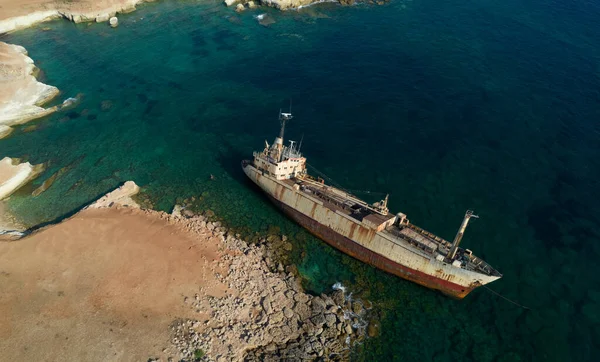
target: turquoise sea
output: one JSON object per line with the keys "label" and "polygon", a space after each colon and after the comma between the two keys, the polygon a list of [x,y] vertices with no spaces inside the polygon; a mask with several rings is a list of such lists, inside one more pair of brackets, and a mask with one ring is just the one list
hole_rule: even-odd
{"label": "turquoise sea", "polygon": [[[238,14],[216,1],[163,1],[142,6],[138,11],[120,17],[120,27],[56,21],[0,37],[2,41],[23,45],[42,70],[41,80],[62,90],[61,100],[83,94],[78,106],[26,125],[0,143],[0,156],[22,157],[34,163],[47,163],[47,172],[10,199],[9,208],[31,226],[59,219],[127,180],[135,180],[156,208],[168,210],[181,199],[194,197],[199,208],[212,210],[227,224],[248,235],[283,232],[293,241],[292,260],[304,277],[306,288],[315,293],[330,290],[335,281],[345,284],[354,295],[374,302],[373,316],[380,322],[380,333],[354,349],[353,360],[362,361],[597,361],[600,357],[600,69],[600,2],[596,0],[550,1],[428,0],[394,0],[386,6],[359,5],[350,7],[325,4],[285,13],[263,8]],[[285,134],[296,141],[303,137],[303,150],[311,165],[348,189],[390,193],[391,211],[407,213],[412,222],[451,240],[467,207],[482,216],[470,224],[463,243],[505,275],[490,288],[531,309],[519,308],[481,287],[460,302],[378,271],[337,252],[283,217],[244,177],[238,164],[278,134],[278,109],[292,101],[295,118]],[[60,169],[64,170],[49,189],[35,198],[30,192]],[[254,16],[266,12],[275,22],[265,27]],[[375,202],[381,194],[357,194]]]}

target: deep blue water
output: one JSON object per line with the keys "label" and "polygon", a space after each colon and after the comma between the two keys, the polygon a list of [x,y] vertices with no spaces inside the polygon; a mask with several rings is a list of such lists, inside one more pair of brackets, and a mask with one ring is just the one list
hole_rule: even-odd
{"label": "deep blue water", "polygon": [[[84,94],[78,107],[27,125],[0,144],[0,156],[23,157],[35,163],[46,162],[49,169],[31,185],[9,199],[9,207],[31,225],[60,218],[126,180],[135,180],[157,208],[168,210],[179,199],[195,196],[201,208],[212,210],[228,224],[248,234],[282,231],[294,242],[293,258],[310,290],[318,294],[340,280],[357,295],[375,302],[374,314],[381,324],[381,334],[356,347],[355,360],[597,361],[600,347],[599,187],[600,171],[600,4],[596,1],[412,1],[395,1],[385,6],[319,6],[283,14],[266,8],[238,14],[212,1],[165,1],[147,5],[121,18],[117,30],[102,24],[47,23],[0,39],[25,46],[43,72],[42,80],[61,89],[63,98]],[[298,140],[303,136],[303,148],[309,163],[348,189],[389,192],[392,211],[404,211],[414,223],[451,240],[467,208],[474,208],[481,217],[470,225],[463,243],[505,275],[490,288],[532,309],[524,310],[481,288],[459,302],[371,268],[333,250],[279,214],[245,178],[238,163],[278,134],[277,112],[291,97],[296,117],[285,134]],[[36,198],[29,193],[59,169],[66,170],[48,190]],[[253,15],[267,11],[277,22],[266,28],[258,24]],[[361,195],[374,202],[379,195]],[[37,130],[25,132],[33,124]]]}

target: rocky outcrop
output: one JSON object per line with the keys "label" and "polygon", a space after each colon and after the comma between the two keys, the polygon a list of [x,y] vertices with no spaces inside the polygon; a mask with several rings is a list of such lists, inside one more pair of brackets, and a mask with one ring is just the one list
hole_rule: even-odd
{"label": "rocky outcrop", "polygon": [[[20,163],[19,159],[13,159],[5,156],[0,162],[0,200],[4,199],[35,178],[42,172],[44,168],[43,164],[33,165],[28,162]],[[0,201],[0,240],[12,240],[17,239],[23,236],[26,229],[15,217],[8,212],[7,208],[3,201]]]}
{"label": "rocky outcrop", "polygon": [[306,6],[319,1],[320,0],[262,0],[259,2],[263,5],[276,8],[280,10],[295,9],[300,8],[298,7]]}
{"label": "rocky outcrop", "polygon": [[140,208],[140,205],[131,198],[139,192],[139,186],[132,181],[127,181],[120,187],[105,195],[95,202],[85,208],[104,208],[111,207],[117,205],[127,207]]}
{"label": "rocky outcrop", "polygon": [[38,23],[58,18],[61,16],[57,10],[40,10],[42,11],[27,12],[23,11],[21,14],[3,19],[0,19],[0,34],[5,33],[16,30],[26,28]]}
{"label": "rocky outcrop", "polygon": [[91,21],[101,22],[105,22],[118,13],[127,13],[135,10],[137,4],[142,3],[149,0],[99,0],[63,1],[59,2],[51,0],[41,0],[35,6],[41,10],[31,12],[31,7],[26,6],[22,6],[17,2],[6,4],[0,17],[0,34],[28,27],[37,23],[58,18],[65,18],[76,23]]}
{"label": "rocky outcrop", "polygon": [[176,206],[171,217],[187,220],[187,228],[202,234],[210,233],[220,239],[224,247],[223,256],[214,262],[216,267],[224,269],[225,273],[217,274],[217,279],[229,289],[223,297],[213,297],[200,293],[184,297],[184,302],[198,315],[198,319],[178,320],[172,326],[172,340],[175,356],[183,361],[193,361],[201,354],[206,361],[256,361],[307,360],[321,359],[326,360],[346,360],[352,344],[365,337],[367,324],[365,320],[366,310],[360,301],[353,301],[345,295],[343,289],[335,290],[332,295],[313,296],[304,292],[297,278],[291,272],[273,271],[268,265],[272,257],[266,239],[254,245],[250,245],[220,226],[219,222],[210,222],[205,217],[196,215],[182,207]]}
{"label": "rocky outcrop", "polygon": [[21,124],[31,120],[45,116],[57,110],[57,107],[44,108],[41,106],[56,96],[59,92],[57,88],[37,81],[34,75],[36,68],[32,59],[27,56],[27,51],[21,46],[0,42],[0,125],[5,126],[2,133],[11,132],[5,127],[13,125]]}
{"label": "rocky outcrop", "polygon": [[1,200],[9,196],[14,192],[37,176],[42,172],[44,168],[42,164],[37,165],[33,165],[28,162],[20,163],[18,159],[13,159],[5,156],[0,162],[0,200]]}

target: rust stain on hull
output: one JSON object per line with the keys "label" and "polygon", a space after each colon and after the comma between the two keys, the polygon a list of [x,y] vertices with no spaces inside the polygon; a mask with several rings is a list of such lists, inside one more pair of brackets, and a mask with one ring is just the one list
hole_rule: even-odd
{"label": "rust stain on hull", "polygon": [[[468,295],[468,294],[479,285],[462,286],[451,282],[442,277],[438,277],[432,276],[397,263],[387,258],[368,249],[299,212],[288,206],[282,202],[269,195],[269,199],[282,209],[284,213],[290,217],[308,230],[313,234],[339,250],[361,261],[369,264],[390,273],[429,288],[438,290],[445,294],[454,298],[461,299]],[[359,238],[368,237],[370,232],[366,229],[357,224]],[[314,207],[312,213],[314,213]]]}

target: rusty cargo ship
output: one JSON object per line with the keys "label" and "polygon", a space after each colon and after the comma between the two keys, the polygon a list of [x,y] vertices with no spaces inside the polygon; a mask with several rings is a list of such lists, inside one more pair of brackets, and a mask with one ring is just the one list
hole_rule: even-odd
{"label": "rusty cargo ship", "polygon": [[391,214],[387,207],[388,196],[382,201],[370,204],[343,190],[326,184],[323,179],[310,176],[306,169],[306,159],[292,140],[289,146],[284,145],[284,124],[292,118],[291,113],[280,113],[281,129],[272,146],[265,141],[265,148],[260,152],[253,152],[253,160],[242,160],[242,167],[246,175],[268,195],[271,200],[291,218],[330,245],[355,258],[387,272],[459,299],[463,298],[474,289],[499,279],[502,275],[470,250],[458,247],[470,219],[476,217],[471,210],[467,211],[456,236],[452,243],[410,223],[404,213]]}

